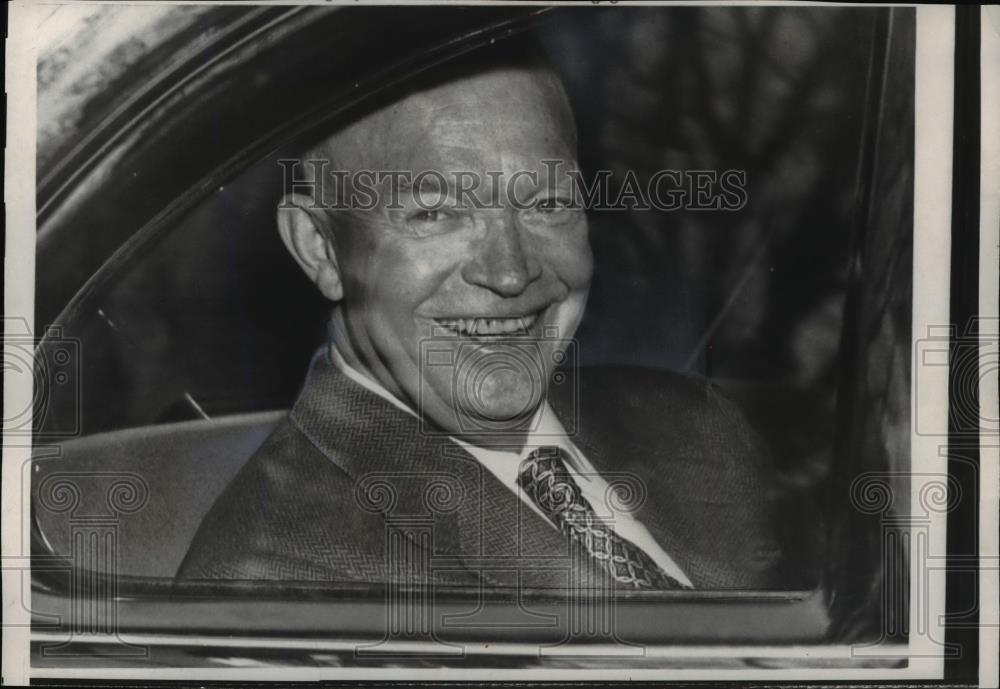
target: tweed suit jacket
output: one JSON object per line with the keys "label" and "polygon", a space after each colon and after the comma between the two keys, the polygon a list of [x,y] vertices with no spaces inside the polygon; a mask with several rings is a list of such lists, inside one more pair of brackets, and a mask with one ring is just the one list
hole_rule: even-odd
{"label": "tweed suit jacket", "polygon": [[[231,482],[206,516],[178,573],[180,579],[270,580],[352,582],[424,581],[494,586],[560,587],[599,584],[603,574],[595,562],[522,501],[456,443],[421,426],[421,421],[352,381],[321,352],[314,359],[306,383],[290,413]],[[609,483],[625,490],[617,496],[700,589],[755,589],[776,587],[773,577],[780,554],[774,538],[766,495],[762,446],[735,406],[702,378],[623,367],[582,369],[572,395],[550,390],[550,404],[567,428],[578,429],[572,440]]]}

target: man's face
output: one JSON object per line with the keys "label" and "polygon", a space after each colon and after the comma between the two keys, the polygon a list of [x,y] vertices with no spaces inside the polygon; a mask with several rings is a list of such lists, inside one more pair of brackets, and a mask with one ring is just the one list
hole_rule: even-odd
{"label": "man's face", "polygon": [[[564,339],[572,338],[582,315],[593,270],[585,213],[568,205],[571,181],[564,171],[576,168],[570,117],[560,91],[547,73],[514,69],[493,71],[413,95],[367,122],[355,125],[342,150],[358,149],[357,169],[440,172],[449,188],[441,189],[437,175],[427,175],[421,189],[396,184],[397,200],[384,183],[376,210],[354,212],[336,232],[336,255],[343,282],[342,314],[350,351],[348,358],[447,432],[468,436],[470,427],[500,427],[530,418],[542,400]],[[459,208],[455,183],[459,173],[473,173],[484,181],[474,194],[488,208],[476,207],[470,194]],[[553,161],[561,161],[560,175],[553,175]]]}

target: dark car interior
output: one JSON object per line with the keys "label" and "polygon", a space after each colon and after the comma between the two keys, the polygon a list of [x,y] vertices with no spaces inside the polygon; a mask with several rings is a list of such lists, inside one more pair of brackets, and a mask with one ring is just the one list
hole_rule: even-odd
{"label": "dark car interior", "polygon": [[[205,512],[294,401],[312,352],[324,341],[329,306],[285,252],[274,226],[275,206],[286,185],[279,163],[350,117],[364,96],[391,88],[410,73],[520,32],[532,33],[563,77],[578,117],[582,167],[593,170],[744,169],[750,202],[744,211],[596,212],[590,216],[596,271],[587,314],[578,334],[582,365],[617,364],[691,372],[711,378],[737,400],[772,452],[772,499],[786,517],[779,525],[790,591],[830,591],[831,550],[856,563],[873,559],[872,544],[847,544],[844,529],[872,529],[874,522],[844,522],[846,488],[858,473],[883,466],[899,439],[877,439],[864,414],[908,416],[910,241],[907,209],[913,145],[887,115],[913,94],[893,87],[913,60],[913,15],[905,10],[828,8],[822,22],[797,8],[636,8],[612,13],[591,7],[552,11],[424,8],[436,18],[427,36],[413,37],[403,16],[376,18],[351,8],[284,15],[272,7],[244,17],[244,38],[221,34],[203,50],[226,57],[171,96],[131,113],[135,138],[116,140],[122,119],[105,124],[109,146],[72,149],[80,166],[41,170],[36,326],[51,327],[40,347],[41,379],[56,381],[36,418],[36,459],[31,483],[38,554],[72,557],[81,519],[102,515],[116,519],[117,573],[136,596],[172,579]],[[839,598],[863,630],[870,582],[852,582]],[[873,304],[867,287],[876,274],[895,282],[885,303]],[[377,22],[381,56],[366,62],[347,58],[371,52],[361,44]],[[188,65],[169,63],[158,86],[171,95]],[[250,50],[246,36],[269,36],[269,44]],[[232,18],[240,8],[219,8],[215,21]],[[66,487],[68,474],[83,476],[76,490]],[[87,116],[108,122],[100,103]],[[845,414],[845,398],[866,406]]]}

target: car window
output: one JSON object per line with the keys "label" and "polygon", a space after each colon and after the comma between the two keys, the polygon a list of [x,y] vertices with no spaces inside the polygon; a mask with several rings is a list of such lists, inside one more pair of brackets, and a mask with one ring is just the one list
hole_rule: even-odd
{"label": "car window", "polygon": [[[680,172],[667,180],[685,207],[671,210],[591,210],[589,216],[596,275],[578,338],[581,366],[618,365],[704,375],[744,412],[769,455],[770,501],[777,513],[798,515],[778,524],[787,589],[810,589],[822,582],[829,555],[827,493],[838,470],[837,401],[846,377],[841,350],[848,315],[853,244],[867,198],[859,194],[858,171],[865,157],[865,128],[876,14],[853,8],[803,8],[632,8],[614,13],[590,8],[552,12],[526,22],[524,29],[537,37],[563,78],[577,117],[580,163],[585,172],[608,171],[611,197],[622,194],[630,170],[643,190],[659,169]],[[97,265],[75,293],[46,303],[59,303],[45,347],[70,346],[77,352],[66,386],[53,388],[38,430],[42,436],[99,446],[103,436],[120,445],[201,420],[219,420],[253,435],[227,467],[230,477],[295,399],[314,351],[325,341],[329,305],[286,253],[275,228],[275,207],[288,183],[279,161],[300,154],[320,130],[275,141],[265,155],[248,156],[208,189],[199,175],[173,181],[175,200],[189,193],[198,200],[164,222],[158,217],[118,243],[116,256]],[[214,132],[202,133],[188,155],[212,148]],[[896,312],[899,339],[907,340],[908,313]],[[351,90],[353,79],[346,70],[330,91]],[[905,169],[912,152],[901,146],[894,156]],[[51,265],[59,266],[60,245],[51,240]],[[897,50],[912,50],[912,36],[902,35]],[[117,210],[109,206],[102,217],[114,224]],[[208,509],[213,495],[205,494],[198,509]]]}

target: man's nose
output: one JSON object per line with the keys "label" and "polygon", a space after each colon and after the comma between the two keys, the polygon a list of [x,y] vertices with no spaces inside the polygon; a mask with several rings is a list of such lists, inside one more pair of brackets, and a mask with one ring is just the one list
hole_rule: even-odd
{"label": "man's nose", "polygon": [[486,221],[486,234],[473,259],[467,262],[463,268],[462,275],[467,282],[489,289],[504,297],[513,297],[523,292],[529,284],[541,275],[541,267],[537,259],[525,251],[519,225],[512,210],[493,211]]}

